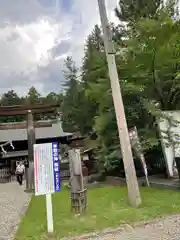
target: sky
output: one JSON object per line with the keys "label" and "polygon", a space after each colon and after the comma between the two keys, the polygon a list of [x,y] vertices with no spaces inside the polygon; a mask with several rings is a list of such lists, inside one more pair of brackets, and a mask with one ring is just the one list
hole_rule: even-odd
{"label": "sky", "polygon": [[[61,86],[63,79],[64,60],[67,56],[71,56],[79,68],[84,52],[84,46],[85,40],[95,24],[100,24],[97,0],[0,0],[0,87],[0,94],[12,89],[16,91],[20,96],[25,95],[30,87],[33,86],[43,95],[53,91],[57,92],[61,90]],[[118,21],[114,14],[114,9],[117,5],[117,0],[106,0],[107,9],[109,20],[116,23]]]}

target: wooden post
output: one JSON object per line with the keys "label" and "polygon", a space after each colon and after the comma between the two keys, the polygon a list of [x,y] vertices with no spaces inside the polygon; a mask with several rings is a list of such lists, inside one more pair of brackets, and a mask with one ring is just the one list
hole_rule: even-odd
{"label": "wooden post", "polygon": [[33,150],[33,146],[36,142],[35,133],[33,117],[32,111],[30,110],[28,110],[27,126],[27,130],[28,148],[28,161],[29,165],[27,169],[27,189],[25,190],[30,191],[34,191],[34,161]]}
{"label": "wooden post", "polygon": [[129,199],[130,204],[135,207],[139,206],[141,203],[141,198],[137,178],[131,148],[126,118],[125,113],[122,96],[120,83],[118,75],[115,57],[115,50],[113,45],[111,29],[108,20],[105,3],[105,0],[98,0],[99,11],[100,15],[101,23],[103,31],[103,38],[104,42],[107,61],[108,65],[110,81],[111,84],[112,94],[115,110],[116,117],[119,136],[120,142],[121,151],[123,159],[125,172],[128,191]]}
{"label": "wooden post", "polygon": [[72,211],[79,214],[85,211],[87,206],[87,189],[84,189],[84,184],[83,180],[82,167],[81,161],[80,150],[78,149],[71,149],[73,150],[69,150],[69,156],[70,174],[70,180],[71,198],[71,207]]}
{"label": "wooden post", "polygon": [[80,179],[81,173],[81,163],[77,157],[77,153],[75,149],[71,149],[73,150],[69,150],[69,158],[70,174],[70,178],[71,192],[76,192],[82,190],[82,185],[81,187],[82,180]]}

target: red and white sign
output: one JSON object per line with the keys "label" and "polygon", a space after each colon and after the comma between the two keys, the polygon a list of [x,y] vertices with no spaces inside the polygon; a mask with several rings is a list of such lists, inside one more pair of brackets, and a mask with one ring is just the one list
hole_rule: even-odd
{"label": "red and white sign", "polygon": [[35,182],[36,192],[38,192],[38,160],[37,151],[38,150],[34,151],[34,163],[35,177]]}
{"label": "red and white sign", "polygon": [[141,148],[141,144],[139,140],[137,129],[138,128],[134,127],[129,130],[129,134],[131,145],[131,146],[134,150],[135,151],[137,156],[140,158],[142,166],[143,166],[144,171],[147,181],[148,186],[149,185],[148,178],[147,180],[148,175],[147,165],[146,164],[145,160],[144,155]]}
{"label": "red and white sign", "polygon": [[54,168],[52,159],[53,153],[52,147],[52,143],[46,143],[44,144],[35,144],[34,147],[34,162],[35,182],[35,195],[42,195],[51,194],[55,192],[54,185]]}

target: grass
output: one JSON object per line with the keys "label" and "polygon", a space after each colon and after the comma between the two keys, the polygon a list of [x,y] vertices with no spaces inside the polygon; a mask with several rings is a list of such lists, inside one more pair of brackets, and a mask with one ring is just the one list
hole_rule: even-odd
{"label": "grass", "polygon": [[46,221],[45,200],[45,196],[33,197],[26,216],[22,219],[19,230],[17,232],[15,239],[20,240],[61,239],[68,236],[72,236],[80,234],[104,229],[110,227],[117,227],[122,224],[127,223],[131,223],[136,221],[149,220],[159,216],[180,212],[180,206],[179,193],[167,190],[162,190],[150,188],[141,188],[141,194],[143,202],[142,206],[136,209],[130,207],[127,202],[127,192],[126,188],[114,187],[108,186],[106,187],[96,188],[88,190],[88,208],[87,213],[81,216],[74,216],[70,210],[70,204],[69,193],[67,189],[63,188],[61,192],[53,195],[53,201],[54,223],[55,232],[54,235],[48,238],[46,234]]}

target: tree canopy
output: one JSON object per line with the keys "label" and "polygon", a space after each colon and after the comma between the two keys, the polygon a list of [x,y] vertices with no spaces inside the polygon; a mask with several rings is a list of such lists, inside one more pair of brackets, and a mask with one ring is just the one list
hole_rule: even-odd
{"label": "tree canopy", "polygon": [[[155,118],[157,108],[163,110],[174,110],[179,108],[180,95],[179,92],[180,48],[180,38],[179,31],[180,23],[177,17],[176,6],[176,1],[166,1],[166,5],[160,0],[145,1],[137,0],[120,0],[115,12],[119,20],[127,23],[129,25],[123,25],[119,21],[119,26],[111,25],[113,36],[113,40],[118,53],[116,60],[122,92],[128,127],[136,126],[139,132],[144,151],[147,151],[159,143]],[[74,87],[72,92],[71,76],[67,76],[69,80],[67,89],[66,98],[72,98],[77,94],[81,95],[81,100],[77,98],[76,101],[71,101],[71,106],[68,107],[68,101],[66,100],[66,109],[64,109],[64,113],[71,117],[70,125],[76,125],[76,129],[86,135],[92,132],[96,132],[97,136],[95,143],[98,150],[99,156],[106,168],[110,168],[115,167],[121,156],[119,145],[118,135],[107,65],[102,37],[101,28],[96,25],[86,40],[83,62],[80,70],[81,74],[80,80],[76,75],[75,79],[78,87]],[[66,114],[69,108],[70,114]]]}
{"label": "tree canopy", "polygon": [[150,0],[152,1],[144,0],[119,0],[119,7],[118,5],[115,9],[115,12],[119,20],[126,22],[136,22],[140,20],[141,19],[147,19],[145,18],[151,19],[155,18],[156,15],[163,2],[162,0]]}
{"label": "tree canopy", "polygon": [[[62,93],[56,93],[52,92],[48,94],[46,95],[48,96],[41,96],[41,95],[36,89],[36,88],[32,86],[29,90],[26,96],[21,97],[13,90],[9,90],[8,92],[4,93],[0,99],[0,105],[3,106],[21,105],[32,104],[30,105],[41,104],[56,104],[61,105],[61,104],[63,97]],[[25,120],[26,119],[22,116],[17,116],[1,117],[0,115],[0,122],[17,122]],[[42,114],[37,114],[35,117],[36,120],[38,120],[45,119],[43,120],[49,119],[53,119],[59,116],[54,116],[54,113],[44,113]]]}

